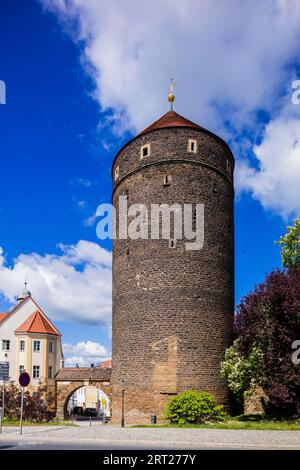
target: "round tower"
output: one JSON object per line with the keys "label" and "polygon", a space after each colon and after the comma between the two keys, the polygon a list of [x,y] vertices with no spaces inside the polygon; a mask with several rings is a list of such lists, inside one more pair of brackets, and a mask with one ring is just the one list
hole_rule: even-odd
{"label": "round tower", "polygon": [[[116,156],[112,165],[113,188],[113,203],[116,210],[116,238],[113,243],[113,311],[112,328],[113,348],[112,352],[113,422],[120,422],[122,414],[122,394],[127,423],[148,423],[152,414],[159,418],[166,403],[173,396],[186,389],[207,390],[212,392],[220,403],[228,403],[228,389],[220,377],[220,364],[224,357],[224,351],[231,344],[234,303],[234,243],[233,180],[234,158],[227,144],[219,137],[171,110],[122,147]],[[124,226],[124,219],[120,220],[119,208],[121,200],[127,202],[128,208],[137,203],[148,210],[150,226],[152,204],[193,205],[194,228],[196,215],[196,204],[204,206],[204,245],[199,249],[187,249],[185,234],[178,240],[174,234],[168,239],[151,239],[149,226],[149,237],[133,239],[119,234],[120,225]],[[164,222],[160,219],[160,229]]]}

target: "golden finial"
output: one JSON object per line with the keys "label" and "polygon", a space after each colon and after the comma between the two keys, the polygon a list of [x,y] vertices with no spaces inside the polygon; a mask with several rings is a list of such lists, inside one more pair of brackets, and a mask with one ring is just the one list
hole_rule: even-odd
{"label": "golden finial", "polygon": [[170,89],[168,97],[168,101],[170,102],[171,108],[171,112],[173,109],[173,104],[175,100],[174,89],[175,84],[173,79],[171,77]]}

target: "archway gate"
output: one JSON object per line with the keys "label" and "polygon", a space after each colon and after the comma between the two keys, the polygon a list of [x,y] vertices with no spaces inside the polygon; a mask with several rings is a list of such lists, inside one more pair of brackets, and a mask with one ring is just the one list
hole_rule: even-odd
{"label": "archway gate", "polygon": [[89,368],[79,367],[77,368],[64,368],[59,371],[55,377],[56,414],[56,417],[60,419],[65,419],[67,416],[67,405],[70,398],[76,390],[84,386],[92,385],[102,390],[108,397],[111,403],[111,385],[110,381],[111,373],[111,369],[98,367]]}

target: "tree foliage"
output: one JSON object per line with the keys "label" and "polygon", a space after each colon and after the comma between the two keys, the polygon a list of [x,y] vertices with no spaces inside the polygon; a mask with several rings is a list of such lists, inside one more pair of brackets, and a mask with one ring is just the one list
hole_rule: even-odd
{"label": "tree foliage", "polygon": [[[55,416],[54,407],[55,399],[54,395],[47,393],[47,388],[41,385],[32,395],[28,390],[25,389],[24,394],[24,399],[23,416],[24,420],[37,421],[35,422],[50,421]],[[9,383],[5,388],[5,417],[9,419],[20,419],[21,392],[20,387],[13,383]],[[2,389],[0,389],[1,396],[2,398]]]}
{"label": "tree foliage", "polygon": [[300,262],[300,216],[295,221],[293,226],[287,226],[287,234],[282,237],[275,243],[281,245],[281,257],[283,266],[290,269],[296,267]]}
{"label": "tree foliage", "polygon": [[253,346],[249,353],[248,357],[245,357],[240,354],[238,348],[238,340],[236,340],[232,347],[228,348],[225,354],[225,359],[221,366],[221,376],[227,379],[229,388],[238,399],[242,398],[245,392],[249,390],[254,379],[256,384],[261,384],[263,380],[262,372],[263,368],[263,353],[259,347]]}
{"label": "tree foliage", "polygon": [[[243,299],[238,307],[235,322],[236,334],[238,338],[233,348],[227,351],[223,371],[227,378],[232,389],[238,394],[247,390],[252,379],[259,380],[261,386],[268,397],[269,411],[284,415],[300,415],[300,366],[292,362],[293,351],[292,346],[294,341],[300,339],[300,265],[296,265],[293,269],[284,271],[275,271],[268,275],[265,281]],[[254,358],[260,350],[259,361]]]}
{"label": "tree foliage", "polygon": [[207,421],[219,421],[225,418],[224,416],[221,405],[217,405],[216,401],[213,395],[208,392],[201,392],[193,390],[189,390],[181,393],[169,401],[165,409],[164,418],[175,424],[198,424]]}

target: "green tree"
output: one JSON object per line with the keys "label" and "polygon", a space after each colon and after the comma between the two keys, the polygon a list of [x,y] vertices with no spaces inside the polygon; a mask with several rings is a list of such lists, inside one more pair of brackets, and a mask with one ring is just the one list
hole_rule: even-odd
{"label": "green tree", "polygon": [[227,380],[229,388],[238,399],[242,399],[245,392],[247,392],[250,388],[253,380],[258,384],[260,384],[262,377],[262,372],[263,354],[260,348],[254,346],[247,357],[242,356],[238,350],[238,340],[236,340],[232,346],[225,351],[225,358],[221,365],[221,376]]}
{"label": "green tree", "polygon": [[281,246],[281,257],[283,266],[289,269],[294,267],[300,263],[300,217],[298,217],[292,226],[288,226],[286,235],[283,236],[275,243]]}

